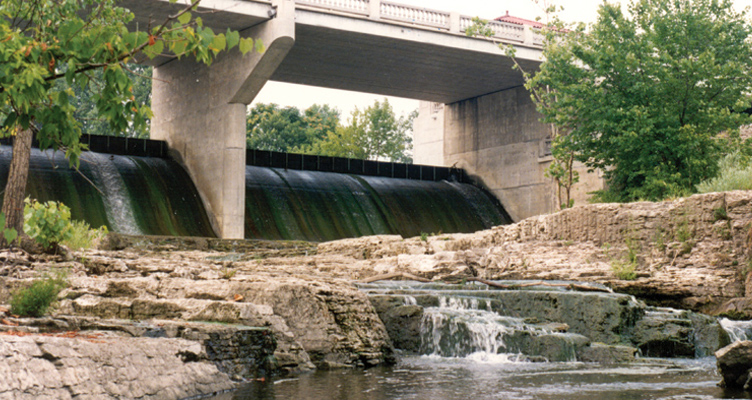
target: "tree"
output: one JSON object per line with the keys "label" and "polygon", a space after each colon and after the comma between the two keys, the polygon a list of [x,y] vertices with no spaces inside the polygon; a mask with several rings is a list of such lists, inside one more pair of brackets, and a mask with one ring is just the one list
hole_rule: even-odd
{"label": "tree", "polygon": [[412,129],[413,120],[418,115],[415,111],[406,117],[396,117],[392,108],[387,99],[382,102],[375,101],[373,105],[368,107],[362,111],[356,108],[351,115],[351,122],[349,126],[340,126],[334,131],[330,131],[324,139],[314,143],[308,153],[322,155],[377,160],[386,159],[391,161],[408,163],[412,162],[410,155],[412,148],[412,140],[409,133]]}
{"label": "tree", "polygon": [[[125,130],[118,132],[111,129],[107,120],[98,114],[94,98],[101,90],[103,86],[103,70],[95,70],[90,72],[90,84],[83,88],[76,86],[72,87],[74,94],[70,99],[75,109],[74,117],[81,125],[81,130],[84,134],[149,138],[150,119],[146,118],[146,123],[137,128],[132,125],[127,126]],[[141,65],[129,65],[125,72],[131,80],[133,89],[132,93],[136,103],[151,106],[152,74],[152,67]],[[58,80],[56,90],[67,90],[65,80]]]}
{"label": "tree", "polygon": [[[559,209],[568,208],[574,206],[574,201],[571,197],[571,193],[574,186],[579,180],[579,173],[575,169],[575,151],[565,137],[568,132],[567,127],[548,122],[548,137],[551,141],[552,160],[545,172],[546,176],[551,178],[555,184],[556,198]],[[544,59],[551,53],[556,52],[565,47],[584,30],[584,25],[580,24],[576,27],[565,23],[555,15],[564,8],[545,0],[532,0],[541,7],[545,15],[545,20],[538,32],[543,35],[543,49]],[[538,111],[549,109],[556,100],[555,92],[551,87],[544,85],[534,85],[532,72],[524,69],[515,58],[516,50],[513,45],[499,44],[500,47],[513,62],[513,68],[520,72],[526,87],[529,91]],[[491,39],[495,33],[488,25],[488,21],[476,17],[466,31],[467,36],[483,36]]]}
{"label": "tree", "polygon": [[[244,54],[253,48],[253,39],[241,39],[238,33],[229,30],[225,33],[217,34],[202,25],[200,18],[193,19],[190,11],[199,4],[197,0],[163,23],[147,31],[130,31],[127,25],[133,18],[133,13],[116,5],[116,0],[1,0],[0,5],[0,119],[3,132],[15,136],[9,176],[4,195],[2,210],[6,217],[6,226],[23,233],[23,200],[26,184],[32,135],[36,135],[42,149],[63,150],[72,165],[77,166],[83,146],[80,142],[81,125],[74,117],[75,107],[71,99],[75,94],[71,87],[87,87],[91,81],[93,71],[102,71],[100,84],[93,96],[97,115],[107,121],[111,129],[121,133],[129,128],[142,129],[151,115],[150,107],[136,101],[131,80],[126,71],[130,68],[127,63],[139,56],[154,57],[167,51],[178,57],[190,56],[209,65],[218,52],[238,46]],[[54,83],[64,79],[67,88],[62,88]]]}
{"label": "tree", "polygon": [[751,32],[745,13],[734,11],[730,0],[639,0],[629,4],[629,17],[624,15],[619,6],[605,3],[599,9],[599,18],[587,34],[582,30],[562,33],[560,42],[547,48],[540,70],[528,82],[527,87],[542,93],[538,109],[545,116],[543,120],[569,132],[558,145],[573,151],[576,159],[604,172],[608,185],[599,195],[601,200],[630,201],[640,199],[656,200],[693,191],[697,183],[715,175],[725,142],[717,138],[721,132],[733,132],[750,117],[733,111],[745,109],[749,103],[748,92],[752,85],[752,49],[748,42]]}
{"label": "tree", "polygon": [[247,148],[285,152],[303,152],[315,142],[325,137],[329,131],[334,131],[339,123],[339,111],[331,108],[327,105],[319,105],[315,104],[305,110],[302,115],[296,107],[281,107],[276,104],[265,104],[259,103],[249,110],[247,117]]}

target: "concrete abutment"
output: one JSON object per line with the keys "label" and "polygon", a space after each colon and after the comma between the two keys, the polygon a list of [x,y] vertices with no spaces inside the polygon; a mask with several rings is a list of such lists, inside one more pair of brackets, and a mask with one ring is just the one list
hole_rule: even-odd
{"label": "concrete abutment", "polygon": [[[550,150],[550,131],[548,126],[540,121],[541,116],[526,89],[521,86],[445,105],[421,102],[420,113],[415,125],[414,158],[416,163],[461,167],[477,179],[499,199],[515,222],[531,216],[549,213],[558,210],[555,183],[544,173],[552,161]],[[576,204],[586,204],[589,192],[602,188],[602,180],[597,173],[588,173],[583,165],[577,164],[576,169],[580,176],[580,183],[576,184],[572,193]]]}
{"label": "concrete abutment", "polygon": [[262,52],[253,51],[243,55],[236,49],[221,53],[210,67],[185,58],[169,62],[154,69],[152,106],[154,114],[151,133],[151,138],[167,141],[176,158],[185,166],[197,187],[208,213],[215,232],[222,238],[244,238],[246,127],[246,107],[258,93],[293,46],[295,39],[295,9],[293,0],[279,0],[274,2],[276,13],[273,18],[242,32],[242,36],[261,41],[266,49]]}

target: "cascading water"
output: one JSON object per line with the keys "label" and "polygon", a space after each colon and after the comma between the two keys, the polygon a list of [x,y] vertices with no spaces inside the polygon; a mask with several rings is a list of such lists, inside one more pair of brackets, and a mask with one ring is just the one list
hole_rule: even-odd
{"label": "cascading water", "polygon": [[721,318],[719,321],[720,324],[725,330],[728,334],[732,342],[750,340],[752,337],[752,321],[745,321],[731,320],[727,318]]}
{"label": "cascading water", "polygon": [[[728,391],[717,386],[719,379],[712,352],[728,343],[723,330],[715,318],[674,309],[649,307],[630,296],[608,292],[606,287],[575,282],[578,290],[569,289],[566,282],[545,282],[495,281],[508,289],[500,290],[481,284],[448,284],[399,281],[357,285],[369,296],[400,356],[396,366],[344,371],[319,372],[265,383],[254,382],[234,395],[233,399],[276,400],[298,398],[313,400],[346,399],[350,400],[403,399],[427,400],[464,398],[483,400],[512,399],[541,400],[579,400],[583,398],[629,400],[653,399],[660,400],[749,398],[743,394]],[[644,346],[672,342],[693,347],[692,355],[680,354],[681,358],[650,358],[633,355]],[[752,324],[721,320],[726,329],[737,329],[739,339]],[[423,335],[423,341],[410,339]]]}
{"label": "cascading water", "polygon": [[[40,201],[56,200],[70,207],[72,219],[87,221],[92,227],[107,226],[110,230],[122,233],[181,236],[215,236],[195,187],[185,171],[174,161],[156,157],[124,156],[86,152],[82,154],[79,170],[72,169],[62,153],[49,151],[42,152],[34,147],[31,152],[27,195]],[[0,185],[5,186],[12,152],[10,146],[0,146]]]}
{"label": "cascading water", "polygon": [[479,308],[480,299],[454,298],[441,296],[439,300],[439,306],[425,308],[421,325],[421,353],[446,357],[470,357],[482,359],[496,358],[497,354],[516,355],[514,349],[507,345],[506,340],[517,332],[524,330],[532,332],[537,330],[531,326],[526,326],[521,318],[503,317],[494,312],[483,309]]}
{"label": "cascading water", "polygon": [[503,209],[489,194],[472,185],[445,181],[435,182],[310,171],[288,170],[275,168],[246,166],[246,209],[245,238],[323,241],[379,234],[398,234],[408,238],[423,233],[445,233],[472,232],[511,222]]}
{"label": "cascading water", "polygon": [[103,193],[103,198],[106,214],[111,226],[110,229],[117,232],[134,235],[143,234],[136,223],[133,213],[133,206],[125,184],[117,168],[107,155],[93,152],[87,152],[81,155],[81,163],[91,163],[91,170],[95,176],[95,181],[100,182],[102,186],[99,188]]}

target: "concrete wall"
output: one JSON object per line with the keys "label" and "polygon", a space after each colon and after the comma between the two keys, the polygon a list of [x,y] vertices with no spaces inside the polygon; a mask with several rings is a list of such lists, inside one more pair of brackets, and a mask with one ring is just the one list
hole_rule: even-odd
{"label": "concrete wall", "polygon": [[[553,212],[558,209],[555,188],[552,179],[545,177],[545,171],[552,161],[548,148],[549,129],[542,123],[528,92],[522,86],[479,97],[445,105],[439,116],[432,112],[430,103],[422,102],[419,119],[416,123],[414,149],[415,161],[435,163],[438,154],[442,153],[443,161],[440,165],[461,167],[477,178],[498,197],[512,218],[517,221],[531,216]],[[573,191],[575,204],[585,204],[588,192],[602,188],[602,179],[596,174],[588,174],[582,166],[578,165],[581,181]],[[437,127],[443,118],[443,134],[437,133]],[[438,144],[442,145],[442,152],[437,151]]]}
{"label": "concrete wall", "polygon": [[242,33],[263,42],[267,49],[263,53],[253,52],[243,55],[235,49],[221,53],[210,67],[185,58],[164,64],[154,69],[152,105],[154,113],[151,132],[151,138],[166,141],[180,162],[185,165],[201,196],[215,231],[221,238],[244,238],[246,127],[246,105],[252,101],[293,45],[295,36],[294,3],[290,0],[275,0],[277,17]]}
{"label": "concrete wall", "polygon": [[445,166],[444,159],[444,104],[440,103],[421,101],[419,104],[419,117],[415,119],[413,129],[413,160],[414,164]]}

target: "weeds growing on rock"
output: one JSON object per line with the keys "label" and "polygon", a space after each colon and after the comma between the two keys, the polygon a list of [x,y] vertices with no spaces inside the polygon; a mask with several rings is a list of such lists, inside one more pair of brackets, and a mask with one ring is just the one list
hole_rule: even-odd
{"label": "weeds growing on rock", "polygon": [[102,226],[98,229],[92,229],[89,224],[83,221],[75,220],[71,222],[70,229],[70,236],[61,243],[74,250],[88,249],[94,247],[99,242],[108,234],[108,230],[106,226]]}
{"label": "weeds growing on rock", "polygon": [[713,212],[714,222],[721,220],[727,220],[729,219],[726,208],[724,207],[719,207],[714,209],[713,208]]}
{"label": "weeds growing on rock", "polygon": [[680,244],[680,249],[679,254],[689,254],[694,246],[693,234],[689,226],[688,220],[685,217],[677,227],[675,233],[675,238]]}
{"label": "weeds growing on rock", "polygon": [[59,270],[53,272],[52,275],[46,274],[33,282],[31,286],[17,290],[13,294],[10,302],[11,306],[11,313],[22,316],[33,317],[40,317],[45,314],[56,299],[58,295],[67,285],[67,271]]}
{"label": "weeds growing on rock", "polygon": [[223,268],[222,271],[222,278],[228,280],[235,276],[235,275],[237,272],[236,270],[229,268]]}
{"label": "weeds growing on rock", "polygon": [[632,262],[619,259],[611,259],[611,265],[612,269],[617,278],[623,280],[635,280],[637,276],[635,271],[636,267],[636,262]]}
{"label": "weeds growing on rock", "polygon": [[666,248],[666,242],[665,244],[666,235],[664,230],[660,227],[658,227],[655,231],[653,240],[656,248],[657,249],[661,252],[665,252]]}

